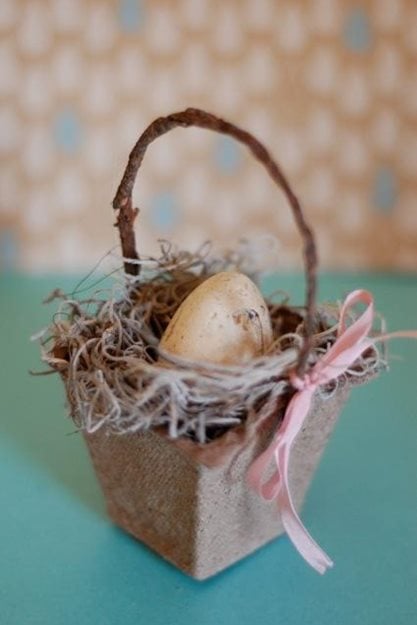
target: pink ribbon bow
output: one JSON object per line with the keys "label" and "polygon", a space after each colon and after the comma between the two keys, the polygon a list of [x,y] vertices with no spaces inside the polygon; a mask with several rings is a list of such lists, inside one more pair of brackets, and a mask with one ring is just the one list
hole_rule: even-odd
{"label": "pink ribbon bow", "polygon": [[[374,315],[373,296],[365,290],[355,290],[347,296],[342,306],[338,328],[336,341],[326,354],[301,378],[293,374],[290,380],[296,391],[289,403],[283,420],[270,445],[252,464],[247,475],[248,482],[266,501],[276,499],[284,528],[296,548],[305,560],[321,574],[334,565],[332,561],[313,539],[302,523],[294,507],[289,489],[288,474],[291,447],[310,409],[313,395],[319,386],[323,385],[338,377],[349,369],[359,356],[378,340],[397,337],[408,337],[417,338],[417,332],[398,332],[371,338],[367,335],[371,331]],[[366,304],[366,310],[349,326],[345,325],[349,309],[359,303]],[[264,483],[263,477],[272,459],[276,465],[272,476]]]}

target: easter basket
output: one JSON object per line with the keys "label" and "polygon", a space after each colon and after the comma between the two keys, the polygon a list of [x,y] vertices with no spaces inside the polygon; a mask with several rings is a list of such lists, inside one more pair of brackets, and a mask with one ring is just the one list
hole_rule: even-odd
{"label": "easter basket", "polygon": [[[63,296],[58,315],[42,339],[44,360],[63,378],[72,419],[85,438],[112,521],[197,580],[210,577],[286,531],[303,557],[321,573],[332,564],[304,528],[298,515],[308,487],[341,408],[353,386],[371,379],[382,367],[384,359],[371,341],[361,343],[361,348],[352,352],[352,336],[365,318],[354,311],[354,304],[364,300],[363,292],[355,292],[343,306],[316,306],[316,250],[314,238],[298,201],[282,171],[264,146],[246,131],[201,110],[191,109],[155,120],[144,132],[131,152],[127,166],[113,202],[124,261],[124,287],[116,298],[92,297],[83,302]],[[132,204],[133,186],[148,145],[173,128],[193,126],[224,133],[244,144],[286,196],[302,238],[306,278],[306,303],[297,307],[265,300],[273,336],[250,358],[235,362],[190,358],[165,350],[164,335],[173,318],[200,287],[221,273],[228,278],[248,273],[244,255],[230,254],[215,259],[202,252],[177,252],[165,243],[159,259],[142,259],[137,252],[133,225],[138,212]],[[243,323],[243,329],[259,339],[259,313],[243,301],[238,310],[226,309],[226,322]],[[370,301],[365,301],[368,307],[367,332],[371,329],[373,319]],[[233,349],[227,335],[217,352]],[[212,336],[201,335],[207,345]]]}

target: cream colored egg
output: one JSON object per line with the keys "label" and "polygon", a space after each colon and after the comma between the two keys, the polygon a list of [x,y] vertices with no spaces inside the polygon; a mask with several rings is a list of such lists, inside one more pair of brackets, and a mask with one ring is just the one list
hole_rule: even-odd
{"label": "cream colored egg", "polygon": [[271,321],[267,306],[257,286],[244,274],[230,271],[218,273],[204,281],[182,303],[171,320],[160,342],[160,349],[185,359],[222,364],[243,364],[254,358],[263,354],[272,341]]}

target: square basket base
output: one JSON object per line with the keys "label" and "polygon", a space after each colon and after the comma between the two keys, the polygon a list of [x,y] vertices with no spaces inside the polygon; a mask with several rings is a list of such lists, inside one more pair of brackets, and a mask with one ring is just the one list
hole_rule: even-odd
{"label": "square basket base", "polygon": [[[266,503],[248,488],[245,479],[250,464],[265,447],[274,433],[279,415],[270,419],[250,443],[243,446],[235,457],[222,466],[208,467],[197,462],[173,441],[158,433],[150,431],[138,434],[118,435],[110,433],[103,428],[94,433],[85,435],[96,473],[105,496],[109,515],[116,524],[140,540],[186,573],[199,580],[206,579],[231,565],[281,534],[283,528],[274,502]],[[303,428],[296,440],[292,450],[290,472],[290,485],[296,509],[300,509],[308,487],[341,408],[349,393],[349,384],[340,387],[334,395],[324,398],[316,394]]]}

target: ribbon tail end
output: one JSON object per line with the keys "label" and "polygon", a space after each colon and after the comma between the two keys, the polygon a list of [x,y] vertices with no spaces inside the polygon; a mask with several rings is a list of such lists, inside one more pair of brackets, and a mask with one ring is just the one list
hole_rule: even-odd
{"label": "ribbon tail end", "polygon": [[309,562],[309,563],[320,575],[324,575],[329,569],[333,568],[334,564],[334,563],[331,559],[326,556],[326,557],[325,561],[319,563],[315,563]]}

